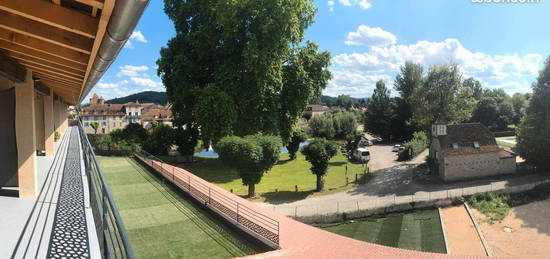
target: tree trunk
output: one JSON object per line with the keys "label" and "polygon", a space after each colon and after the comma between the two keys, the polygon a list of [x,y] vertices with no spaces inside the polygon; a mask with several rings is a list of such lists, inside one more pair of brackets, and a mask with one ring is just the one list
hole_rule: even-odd
{"label": "tree trunk", "polygon": [[324,179],[323,175],[317,175],[317,191],[322,191],[324,187]]}
{"label": "tree trunk", "polygon": [[248,187],[248,198],[254,198],[255,196],[255,184],[249,184]]}

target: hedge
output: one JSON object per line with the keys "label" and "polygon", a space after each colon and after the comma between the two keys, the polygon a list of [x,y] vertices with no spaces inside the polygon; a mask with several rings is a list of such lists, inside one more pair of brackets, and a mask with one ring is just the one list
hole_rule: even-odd
{"label": "hedge", "polygon": [[497,137],[506,137],[515,136],[516,134],[517,133],[513,130],[509,131],[507,131],[493,132],[494,136]]}
{"label": "hedge", "polygon": [[427,135],[423,132],[419,131],[420,132],[414,132],[413,134],[413,138],[409,141],[405,143],[404,144],[405,149],[399,153],[398,157],[398,161],[405,161],[410,160],[415,157],[423,151],[428,147],[428,139]]}

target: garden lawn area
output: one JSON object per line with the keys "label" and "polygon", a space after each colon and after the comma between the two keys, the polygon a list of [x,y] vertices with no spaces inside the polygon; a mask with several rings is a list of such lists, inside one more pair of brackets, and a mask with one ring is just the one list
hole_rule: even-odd
{"label": "garden lawn area", "polygon": [[[497,144],[503,146],[511,148],[515,147],[515,144],[508,142],[507,141],[511,141],[516,142],[516,137],[514,136],[510,136],[512,137],[502,137],[496,138]],[[505,141],[501,141],[503,140],[507,140]]]}
{"label": "garden lawn area", "polygon": [[[286,201],[303,199],[310,196],[329,193],[349,189],[353,187],[356,173],[361,176],[365,169],[359,164],[347,163],[346,157],[339,153],[329,162],[329,167],[327,175],[325,177],[325,191],[320,193],[314,191],[316,187],[316,176],[310,172],[311,163],[307,162],[302,154],[298,152],[296,160],[289,161],[289,154],[281,154],[280,160],[270,171],[263,175],[261,181],[256,187],[257,199],[263,201]],[[176,164],[181,167],[204,179],[238,195],[247,195],[248,187],[243,185],[241,179],[236,171],[227,166],[216,158],[196,157],[195,163]],[[349,183],[346,187],[346,163],[348,168],[348,178]],[[161,157],[166,161],[170,162],[170,157]],[[298,192],[295,192],[295,185],[298,185]]]}
{"label": "garden lawn area", "polygon": [[226,258],[243,256],[262,252],[250,243],[246,242],[206,211],[193,202],[189,196],[173,187],[163,184],[161,180],[132,158],[122,157],[97,157],[102,168],[129,236],[133,248],[137,258]]}
{"label": "garden lawn area", "polygon": [[341,235],[368,242],[375,243],[382,245],[414,250],[429,252],[446,253],[445,242],[438,210],[434,209],[432,210],[422,210],[405,213],[399,213],[389,214],[383,217],[371,217],[352,222],[344,223],[332,226],[322,227],[322,229]]}

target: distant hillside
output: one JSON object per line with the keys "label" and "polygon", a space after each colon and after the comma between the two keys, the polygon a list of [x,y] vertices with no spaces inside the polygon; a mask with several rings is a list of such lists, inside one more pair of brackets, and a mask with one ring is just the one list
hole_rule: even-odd
{"label": "distant hillside", "polygon": [[146,91],[134,94],[124,97],[116,98],[109,100],[105,101],[105,103],[114,104],[121,104],[130,102],[134,102],[138,101],[140,103],[155,103],[164,105],[167,104],[167,97],[166,92]]}

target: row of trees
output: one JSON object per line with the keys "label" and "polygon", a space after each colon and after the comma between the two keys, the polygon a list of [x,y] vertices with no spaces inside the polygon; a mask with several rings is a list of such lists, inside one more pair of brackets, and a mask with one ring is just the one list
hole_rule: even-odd
{"label": "row of trees", "polygon": [[[219,159],[234,168],[239,174],[243,184],[248,186],[248,197],[255,197],[255,186],[261,182],[263,175],[273,167],[279,160],[282,143],[279,137],[257,134],[243,137],[233,136],[224,137],[214,145],[214,149],[219,155]],[[312,166],[311,169],[312,173],[316,175],[317,181],[317,190],[322,191],[324,184],[324,177],[327,173],[329,160],[337,154],[337,147],[335,143],[324,139],[316,139],[311,143],[303,147],[301,151]]]}
{"label": "row of trees", "polygon": [[372,98],[368,101],[365,116],[365,129],[371,133],[379,135],[383,138],[410,139],[415,131],[427,131],[439,114],[444,114],[450,122],[480,122],[495,130],[506,130],[509,124],[518,124],[524,114],[529,95],[518,93],[511,97],[500,89],[484,89],[479,81],[472,78],[464,79],[457,65],[446,65],[430,67],[426,74],[422,65],[410,62],[406,62],[401,68],[394,82],[394,87],[399,95],[393,97],[383,81],[377,82]]}

